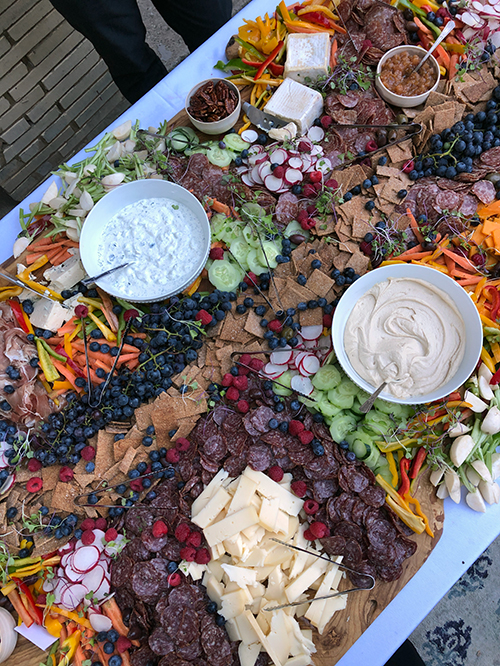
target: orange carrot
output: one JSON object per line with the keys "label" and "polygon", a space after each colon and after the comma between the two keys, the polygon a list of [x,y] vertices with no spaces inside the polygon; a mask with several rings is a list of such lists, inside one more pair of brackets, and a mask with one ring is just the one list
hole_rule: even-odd
{"label": "orange carrot", "polygon": [[60,252],[50,259],[51,263],[55,266],[61,264],[72,256],[69,252],[67,248],[63,248]]}
{"label": "orange carrot", "polygon": [[433,37],[431,30],[416,16],[415,17],[414,15],[413,20],[419,29],[425,34],[431,37]]}
{"label": "orange carrot", "polygon": [[229,217],[231,216],[231,209],[228,205],[224,204],[216,199],[213,199],[210,205],[211,209],[219,213],[222,213]]}
{"label": "orange carrot", "polygon": [[[94,384],[99,384],[101,381],[97,376],[95,372],[91,367],[90,369],[89,369],[91,382]],[[86,366],[85,361],[82,366],[82,370],[86,378],[88,379],[88,375]]]}
{"label": "orange carrot", "polygon": [[[128,627],[123,623],[122,614],[113,596],[112,598],[107,600],[101,607],[103,612],[112,622],[113,627],[120,635],[127,636],[129,631]],[[133,640],[132,643],[137,646],[139,646],[139,642],[137,640]]]}
{"label": "orange carrot", "polygon": [[24,605],[20,596],[17,589],[13,589],[7,596],[16,611],[24,623],[28,628],[33,624],[33,619]]}
{"label": "orange carrot", "polygon": [[415,253],[411,255],[394,257],[397,260],[419,260],[429,256],[432,255],[432,251],[422,251],[424,252]]}
{"label": "orange carrot", "polygon": [[72,333],[76,325],[77,321],[80,321],[74,316],[67,322],[57,330],[58,337],[59,336],[63,336],[66,334]]}
{"label": "orange carrot", "polygon": [[[45,239],[46,242],[35,245],[36,249],[37,252],[46,250],[49,251],[57,248],[58,247],[62,247],[65,243],[65,241],[53,242],[48,241],[48,239]],[[34,245],[32,244],[27,248],[30,248]]]}
{"label": "orange carrot", "polygon": [[111,371],[111,365],[110,365],[99,359],[94,359],[93,361],[94,365],[108,373]]}
{"label": "orange carrot", "polygon": [[147,336],[147,334],[145,333],[134,332],[134,333],[130,334],[135,338],[145,339]]}
{"label": "orange carrot", "polygon": [[75,385],[76,375],[63,363],[52,357],[52,362],[55,368],[70,382],[77,392],[81,392],[83,390]]}
{"label": "orange carrot", "polygon": [[37,248],[41,246],[51,246],[54,242],[53,237],[51,237],[47,238],[43,237],[39,239],[32,241],[29,245],[27,249],[31,251],[33,251]]}
{"label": "orange carrot", "polygon": [[451,274],[453,269],[454,269],[454,264],[453,260],[449,257],[445,255],[444,257],[446,266],[447,267],[450,274]]}
{"label": "orange carrot", "polygon": [[[89,358],[93,361],[99,361],[104,364],[110,368],[113,361],[112,361],[110,356],[101,352],[94,352],[89,349],[87,351]],[[83,343],[81,344],[77,343],[73,343],[73,348],[79,351],[84,352],[84,347]]]}
{"label": "orange carrot", "polygon": [[405,251],[399,255],[398,255],[394,258],[398,259],[405,258],[406,255],[412,255],[423,251],[421,244],[419,244]]}
{"label": "orange carrot", "polygon": [[476,272],[476,267],[470,260],[447,249],[443,247],[443,253],[463,268],[468,271],[474,273]]}
{"label": "orange carrot", "polygon": [[451,53],[450,57],[450,61],[448,69],[448,75],[447,77],[450,82],[453,79],[456,74],[456,65],[458,64],[459,60],[459,54],[455,53]]}
{"label": "orange carrot", "polygon": [[138,358],[136,356],[136,359],[127,362],[126,365],[129,370],[134,370],[139,364]]}
{"label": "orange carrot", "polygon": [[476,284],[482,279],[480,275],[476,277],[472,277],[465,279],[461,279],[457,280],[458,284],[462,285],[460,286],[465,286],[472,285]]}
{"label": "orange carrot", "polygon": [[52,346],[57,346],[63,343],[64,341],[64,337],[62,336],[53,336],[46,341]]}
{"label": "orange carrot", "polygon": [[128,650],[123,651],[125,652],[120,653],[120,655],[122,658],[122,666],[131,666],[131,664]]}
{"label": "orange carrot", "polygon": [[118,331],[119,325],[118,317],[114,314],[112,301],[106,292],[105,292],[98,287],[96,287],[102,302],[102,307],[101,309],[104,314],[107,321],[112,331],[115,333]]}
{"label": "orange carrot", "polygon": [[134,353],[135,354],[129,353],[131,354],[125,354],[120,356],[117,364],[121,364],[129,361],[133,361],[137,359],[138,355]]}
{"label": "orange carrot", "polygon": [[436,47],[436,52],[441,58],[443,62],[443,66],[449,71],[450,65],[450,57],[447,52],[443,47],[441,44]]}
{"label": "orange carrot", "polygon": [[338,47],[337,39],[335,38],[332,43],[330,55],[330,66],[332,70],[336,67],[337,61],[336,54]]}
{"label": "orange carrot", "polygon": [[124,344],[122,348],[122,352],[126,352],[132,354],[139,354],[140,352],[140,350],[132,345]]}
{"label": "orange carrot", "polygon": [[73,658],[73,662],[74,666],[83,666],[83,665],[86,660],[86,656],[84,652],[82,645],[78,645],[74,655]]}
{"label": "orange carrot", "polygon": [[407,208],[406,213],[410,220],[410,225],[413,232],[419,243],[423,243],[425,239],[419,229],[418,224],[414,216],[409,208]]}
{"label": "orange carrot", "polygon": [[38,252],[26,255],[26,256],[25,260],[27,265],[30,265],[34,263],[41,257],[42,257],[45,252],[43,250],[42,252]]}

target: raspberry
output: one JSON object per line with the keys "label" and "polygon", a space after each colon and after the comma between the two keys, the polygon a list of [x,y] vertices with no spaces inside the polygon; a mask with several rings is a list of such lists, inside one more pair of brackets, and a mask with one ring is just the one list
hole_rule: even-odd
{"label": "raspberry", "polygon": [[318,212],[316,206],[313,204],[311,204],[307,206],[306,209],[309,215],[312,216],[316,215]]}
{"label": "raspberry", "polygon": [[222,381],[221,383],[223,387],[229,387],[233,385],[233,381],[234,377],[230,373],[226,373],[223,377]]}
{"label": "raspberry", "polygon": [[196,549],[195,548],[190,546],[186,546],[180,550],[180,557],[188,562],[191,562],[195,560],[196,553]]}
{"label": "raspberry", "polygon": [[294,494],[298,497],[300,498],[304,497],[307,491],[307,486],[305,482],[303,481],[295,481],[291,483],[291,489]]}
{"label": "raspberry", "polygon": [[96,528],[96,524],[93,518],[87,518],[82,521],[80,528],[83,531],[92,530]]}
{"label": "raspberry", "polygon": [[309,198],[317,196],[316,195],[316,190],[313,184],[309,183],[306,183],[303,188],[303,194],[304,196]]}
{"label": "raspberry", "polygon": [[410,173],[415,168],[415,164],[413,160],[411,160],[405,164],[403,168],[403,172],[408,173]]}
{"label": "raspberry", "polygon": [[337,190],[339,186],[337,181],[334,179],[329,179],[325,182],[325,186],[334,190]]}
{"label": "raspberry", "polygon": [[237,408],[240,413],[246,414],[249,410],[249,403],[245,400],[239,400],[237,404]]}
{"label": "raspberry", "polygon": [[106,531],[107,527],[107,521],[105,518],[101,517],[95,520],[95,528],[101,530]]}
{"label": "raspberry", "polygon": [[282,322],[277,319],[273,319],[275,320],[271,320],[268,324],[268,329],[273,332],[281,332],[282,328]]}
{"label": "raspberry", "polygon": [[323,128],[325,129],[327,128],[332,124],[333,120],[330,115],[325,115],[321,117],[320,121]]}
{"label": "raspberry", "polygon": [[378,149],[378,145],[377,144],[374,140],[369,140],[371,141],[368,141],[365,147],[365,151],[368,152],[373,152],[377,150]]}
{"label": "raspberry", "polygon": [[123,636],[119,636],[119,637],[116,642],[116,649],[118,653],[123,653],[127,651],[132,645],[132,643],[127,637]]}
{"label": "raspberry", "polygon": [[243,280],[247,285],[253,287],[258,281],[257,275],[251,271],[248,271]]}
{"label": "raspberry", "polygon": [[323,315],[323,326],[327,328],[330,328],[332,325],[332,315]]}
{"label": "raspberry", "polygon": [[365,241],[362,241],[359,246],[360,249],[366,256],[371,257],[373,254],[373,250],[371,244]]}
{"label": "raspberry", "polygon": [[196,553],[195,558],[195,562],[198,564],[208,564],[211,560],[211,556],[209,550],[205,548],[200,548]]}
{"label": "raspberry", "polygon": [[106,532],[104,536],[105,541],[109,543],[115,541],[118,535],[118,533],[116,529],[115,528],[111,528],[106,531]]}
{"label": "raspberry", "polygon": [[299,432],[298,437],[300,440],[302,444],[309,444],[314,438],[314,436],[312,432],[307,430],[302,430],[304,431]]}
{"label": "raspberry", "polygon": [[303,507],[306,514],[311,515],[312,515],[317,512],[319,508],[319,504],[315,501],[311,499],[307,499],[309,500],[306,500]]}
{"label": "raspberry", "polygon": [[241,391],[245,391],[248,387],[248,381],[247,377],[243,375],[244,376],[240,376],[234,377],[233,384],[233,385],[237,390]]}
{"label": "raspberry", "polygon": [[31,458],[28,463],[28,470],[33,473],[35,473],[39,471],[42,467],[42,463],[34,458]]}
{"label": "raspberry", "polygon": [[174,587],[178,586],[181,582],[182,580],[181,575],[177,572],[176,572],[169,575],[167,581],[170,586]]}
{"label": "raspberry", "polygon": [[313,185],[316,191],[319,192],[321,191],[322,187],[322,183],[318,181],[319,182],[314,182]]}
{"label": "raspberry", "polygon": [[83,532],[81,539],[82,543],[84,546],[88,546],[93,544],[95,540],[95,535],[93,531],[91,530],[87,530]]}
{"label": "raspberry", "polygon": [[39,606],[44,606],[46,605],[46,601],[47,595],[45,594],[39,594],[36,598],[36,604],[41,605]]}
{"label": "raspberry", "polygon": [[186,542],[191,533],[191,529],[189,527],[186,523],[180,523],[175,531],[175,537],[178,541],[182,543]]}
{"label": "raspberry", "polygon": [[168,532],[168,528],[166,524],[161,520],[157,520],[153,525],[152,529],[152,533],[155,538],[159,538],[167,534]]}
{"label": "raspberry", "polygon": [[314,536],[314,537],[319,539],[325,537],[327,533],[328,529],[326,525],[322,522],[317,521],[310,524],[309,529]]}
{"label": "raspberry", "polygon": [[300,432],[304,431],[305,427],[302,422],[301,422],[297,420],[291,420],[289,423],[289,433],[294,436],[297,436]]}
{"label": "raspberry", "polygon": [[125,322],[127,322],[136,318],[139,316],[139,312],[135,309],[131,308],[126,310],[123,314],[123,315]]}
{"label": "raspberry", "polygon": [[321,181],[322,179],[322,172],[320,171],[313,171],[308,175],[310,175],[310,179],[312,183],[317,183]]}
{"label": "raspberry", "polygon": [[307,219],[300,222],[301,229],[308,230],[311,228],[310,224],[312,219],[308,218]]}
{"label": "raspberry", "polygon": [[312,533],[310,529],[306,529],[304,532],[304,538],[308,540],[309,541],[313,541],[315,540],[315,536]]}
{"label": "raspberry", "polygon": [[81,457],[86,461],[90,461],[94,459],[96,454],[95,448],[91,446],[87,446],[82,449],[81,453]]}
{"label": "raspberry", "polygon": [[64,466],[59,470],[59,480],[64,483],[70,482],[73,478],[74,474],[73,470],[68,467]]}
{"label": "raspberry", "polygon": [[88,309],[85,305],[81,304],[76,306],[75,311],[75,315],[80,318],[84,318],[87,317],[88,313]]}
{"label": "raspberry", "polygon": [[43,480],[39,477],[31,477],[33,478],[29,479],[26,485],[26,490],[31,493],[34,493],[40,491],[43,487]]}
{"label": "raspberry", "polygon": [[202,325],[206,326],[207,325],[212,321],[212,315],[209,314],[206,310],[202,309],[200,309],[196,315],[195,318],[196,321],[201,321]]}
{"label": "raspberry", "polygon": [[241,376],[245,376],[249,374],[250,370],[248,367],[244,367],[243,365],[238,365],[238,375]]}
{"label": "raspberry", "polygon": [[179,451],[183,452],[187,451],[190,447],[190,441],[185,438],[180,438],[176,440],[175,444],[175,448]]}
{"label": "raspberry", "polygon": [[135,479],[130,482],[130,487],[133,491],[137,492],[141,492],[143,489],[143,484],[141,479]]}
{"label": "raspberry", "polygon": [[166,458],[167,462],[172,463],[174,464],[179,462],[180,456],[179,451],[178,451],[174,448],[169,448],[166,454]]}
{"label": "raspberry", "polygon": [[269,477],[274,481],[278,483],[279,482],[283,479],[284,473],[281,467],[274,465],[267,470],[268,474]]}
{"label": "raspberry", "polygon": [[309,216],[308,213],[306,209],[301,209],[303,210],[300,210],[297,216],[297,219],[299,222],[300,223],[307,220]]}
{"label": "raspberry", "polygon": [[276,178],[283,178],[285,173],[285,170],[283,166],[279,166],[274,169],[273,174]]}
{"label": "raspberry", "polygon": [[193,531],[189,536],[187,539],[186,543],[190,546],[197,548],[201,546],[202,537],[201,533],[197,531]]}
{"label": "raspberry", "polygon": [[223,260],[224,258],[224,252],[222,248],[220,247],[215,247],[210,250],[209,258],[213,260]]}
{"label": "raspberry", "polygon": [[235,401],[239,400],[240,394],[238,390],[233,386],[227,390],[226,395],[227,399],[231,401]]}
{"label": "raspberry", "polygon": [[264,367],[264,362],[260,359],[256,358],[252,358],[250,362],[250,367],[254,370],[258,372]]}
{"label": "raspberry", "polygon": [[252,360],[251,354],[245,353],[241,355],[240,359],[239,359],[242,364],[246,365],[250,365]]}

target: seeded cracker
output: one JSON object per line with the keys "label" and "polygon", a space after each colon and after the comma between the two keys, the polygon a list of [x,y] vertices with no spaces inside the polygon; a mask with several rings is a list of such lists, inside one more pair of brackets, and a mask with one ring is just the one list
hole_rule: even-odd
{"label": "seeded cracker", "polygon": [[56,466],[46,467],[39,471],[43,481],[43,491],[49,491],[54,489],[59,480],[59,471],[61,468],[60,464]]}
{"label": "seeded cracker", "polygon": [[322,325],[323,321],[323,316],[322,309],[318,307],[314,309],[308,309],[304,311],[299,311],[299,321],[301,326]]}
{"label": "seeded cracker", "polygon": [[129,448],[126,452],[123,458],[119,464],[119,469],[123,474],[127,474],[137,453],[137,449]]}
{"label": "seeded cracker", "polygon": [[326,297],[327,292],[333,287],[334,282],[331,278],[319,269],[315,269],[312,274],[308,281],[307,286],[316,296],[321,297]]}
{"label": "seeded cracker", "polygon": [[254,336],[259,338],[263,338],[265,330],[260,324],[261,318],[257,315],[253,309],[249,311],[245,325],[245,331]]}
{"label": "seeded cracker", "polygon": [[103,477],[104,473],[115,463],[114,452],[114,438],[113,434],[105,432],[103,429],[98,432],[97,447],[95,461],[95,470],[94,472],[97,477]]}
{"label": "seeded cracker", "polygon": [[53,493],[50,508],[52,510],[56,510],[71,511],[77,508],[73,501],[76,496],[80,494],[80,490],[74,484],[59,482],[56,486]]}
{"label": "seeded cracker", "polygon": [[152,425],[152,420],[151,415],[154,408],[154,404],[152,401],[151,403],[143,405],[135,410],[135,417],[137,426],[140,431],[145,431],[148,426]]}
{"label": "seeded cracker", "polygon": [[363,239],[366,234],[371,232],[372,230],[371,226],[366,220],[359,217],[354,217],[352,224],[352,237],[355,239]]}

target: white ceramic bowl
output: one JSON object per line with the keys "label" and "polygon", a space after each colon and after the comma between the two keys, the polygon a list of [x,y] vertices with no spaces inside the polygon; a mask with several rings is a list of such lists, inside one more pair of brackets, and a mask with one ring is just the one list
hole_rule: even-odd
{"label": "white ceramic bowl", "polygon": [[185,277],[180,285],[170,291],[158,293],[153,287],[148,298],[137,299],[117,288],[113,281],[113,275],[102,278],[97,281],[98,286],[113,296],[136,302],[151,302],[163,300],[183,291],[196,279],[202,270],[207,260],[210,248],[210,225],[205,210],[196,197],[183,187],[164,180],[154,179],[144,179],[118,186],[112,191],[108,193],[96,204],[87,217],[83,227],[80,242],[80,250],[82,263],[89,276],[97,275],[103,271],[98,263],[97,254],[104,228],[114,215],[127,206],[144,199],[157,198],[168,198],[185,205],[194,213],[198,220],[201,227],[203,252],[198,256],[193,256],[186,266]]}
{"label": "white ceramic bowl", "polygon": [[373,393],[375,387],[358,375],[351,364],[344,348],[344,333],[347,321],[356,302],[373,286],[390,278],[409,278],[423,280],[446,293],[453,301],[461,314],[465,325],[466,335],[464,356],[456,373],[449,381],[432,392],[414,397],[398,398],[387,392],[381,392],[380,397],[386,401],[403,404],[422,404],[441,399],[459,388],[472,374],[479,360],[482,344],[482,326],[478,311],[467,292],[451,278],[433,268],[414,265],[398,264],[383,267],[370,271],[351,285],[341,299],[335,310],[332,326],[333,345],[337,358],[347,375],[359,386],[368,393]]}
{"label": "white ceramic bowl", "polygon": [[[194,86],[188,94],[186,99],[185,110],[188,117],[193,126],[203,133],[210,135],[222,134],[230,130],[238,121],[241,110],[241,97],[238,88],[232,82],[222,78],[212,78],[203,81]],[[196,91],[209,81],[216,82],[222,81],[236,92],[238,101],[235,110],[229,115],[217,121],[207,122],[203,122],[196,119],[190,114],[188,110],[191,98]]]}
{"label": "white ceramic bowl", "polygon": [[392,92],[385,87],[380,78],[382,66],[386,61],[394,55],[400,52],[406,51],[411,54],[416,53],[422,56],[426,55],[427,51],[420,46],[405,45],[394,48],[385,53],[380,60],[377,66],[375,84],[380,96],[389,104],[404,108],[414,107],[424,103],[431,93],[436,90],[440,80],[440,71],[438,62],[431,54],[429,60],[433,65],[437,74],[437,78],[433,86],[426,92],[416,96],[412,96],[408,97],[399,95]]}

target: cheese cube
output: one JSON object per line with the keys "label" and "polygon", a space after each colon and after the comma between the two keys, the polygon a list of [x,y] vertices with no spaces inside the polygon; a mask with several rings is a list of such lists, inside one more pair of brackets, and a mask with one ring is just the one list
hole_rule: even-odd
{"label": "cheese cube", "polygon": [[196,524],[203,529],[212,524],[223,509],[228,505],[231,500],[231,496],[224,488],[220,487],[203,508],[195,515],[190,519]]}
{"label": "cheese cube", "polygon": [[245,642],[241,642],[238,647],[238,653],[239,659],[241,666],[254,666],[256,662],[260,652],[261,646],[260,642],[249,644]]}
{"label": "cheese cube", "polygon": [[81,263],[78,252],[59,265],[46,270],[44,273],[44,278],[50,281],[50,288],[59,293],[64,290],[70,289],[85,277],[85,272]]}
{"label": "cheese cube", "polygon": [[298,516],[299,513],[303,506],[304,502],[300,499],[275,482],[269,477],[261,472],[254,471],[249,466],[244,470],[243,474],[251,479],[256,481],[258,485],[257,492],[264,497],[268,498],[274,498],[276,497],[280,499],[280,509],[293,516]]}
{"label": "cheese cube", "polygon": [[283,572],[279,566],[276,566],[270,574],[268,578],[267,590],[266,591],[265,596],[267,600],[278,600],[281,596],[283,591],[284,583],[283,585],[284,577]]}
{"label": "cheese cube", "polygon": [[51,301],[44,299],[39,299],[34,305],[33,313],[30,316],[30,320],[34,328],[40,328],[54,331],[61,327],[63,323],[70,319],[73,315],[72,310],[65,308],[59,303],[55,301]]}
{"label": "cheese cube", "polygon": [[304,653],[309,654],[316,652],[316,648],[312,640],[308,638],[303,634],[299,624],[293,617],[288,616],[287,620],[289,627],[291,627],[293,634],[297,640],[302,646]]}
{"label": "cheese cube", "polygon": [[204,529],[204,535],[209,545],[213,546],[233,537],[241,531],[257,523],[258,523],[258,515],[254,507],[247,507]]}
{"label": "cheese cube", "polygon": [[266,550],[259,548],[253,548],[246,550],[245,547],[245,552],[241,559],[243,563],[247,566],[258,567],[264,567],[265,563],[267,552]]}
{"label": "cheese cube", "polygon": [[256,571],[244,567],[225,564],[221,564],[222,567],[226,573],[230,581],[234,582],[241,588],[245,588],[256,584]]}
{"label": "cheese cube", "polygon": [[215,580],[221,581],[225,570],[222,569],[221,563],[217,560],[212,559],[207,565],[209,572],[217,579]]}
{"label": "cheese cube", "polygon": [[321,115],[323,108],[323,99],[321,94],[290,78],[285,78],[283,82],[272,96],[264,108],[265,112],[270,114],[286,122],[294,122],[297,126],[299,135],[305,134],[312,125],[315,119]]}
{"label": "cheese cube", "polygon": [[227,552],[231,555],[236,558],[241,558],[244,552],[243,539],[241,535],[237,533],[232,539],[227,539],[223,542],[226,553]]}
{"label": "cheese cube", "polygon": [[206,565],[202,564],[197,564],[195,561],[189,562],[184,561],[180,563],[179,567],[186,575],[190,575],[194,581],[200,580],[203,576],[206,570]]}
{"label": "cheese cube", "polygon": [[263,597],[266,592],[266,588],[265,587],[262,583],[258,582],[257,582],[253,585],[248,587],[248,589],[250,593],[254,599]]}
{"label": "cheese cube", "polygon": [[198,497],[194,500],[191,508],[192,516],[198,514],[203,507],[219,488],[224,480],[228,479],[228,474],[225,470],[221,469],[213,478]]}
{"label": "cheese cube", "polygon": [[231,503],[228,508],[228,515],[240,510],[250,505],[254,496],[257,486],[257,482],[245,476],[240,476],[238,484]]}
{"label": "cheese cube", "polygon": [[221,582],[217,580],[214,576],[209,576],[206,582],[206,586],[207,594],[211,601],[215,602],[220,606],[222,597],[225,591],[224,587]]}
{"label": "cheese cube", "polygon": [[300,83],[316,82],[319,76],[327,76],[331,49],[329,33],[306,34],[296,33],[288,35],[286,49],[287,56],[284,69],[284,78],[288,77]]}
{"label": "cheese cube", "polygon": [[[272,532],[276,532],[276,526],[280,509],[280,501],[278,497],[272,498],[268,498],[264,497],[262,500],[259,516],[260,525],[264,528]],[[287,516],[282,512],[285,517]],[[288,526],[288,519],[287,524]]]}
{"label": "cheese cube", "polygon": [[301,594],[324,573],[329,564],[326,561],[315,558],[315,562],[306,569],[291,583],[285,588],[285,593],[289,602],[295,602]]}
{"label": "cheese cube", "polygon": [[[240,590],[223,595],[221,599],[221,606],[219,613],[227,620],[236,617],[245,611],[245,607],[247,603],[252,603],[253,600],[247,591],[240,589]],[[250,601],[247,597],[250,596]]]}

